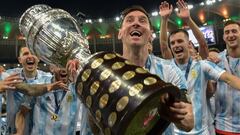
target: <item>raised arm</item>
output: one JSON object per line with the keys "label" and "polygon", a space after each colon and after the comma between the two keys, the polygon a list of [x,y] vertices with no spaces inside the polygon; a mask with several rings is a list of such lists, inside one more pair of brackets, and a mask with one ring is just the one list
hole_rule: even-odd
{"label": "raised arm", "polygon": [[163,1],[159,7],[159,13],[161,17],[161,21],[160,34],[160,50],[163,58],[166,59],[172,59],[173,57],[173,56],[170,49],[168,45],[168,37],[167,32],[168,24],[168,20],[172,12],[173,7],[171,6],[173,5],[169,5],[170,4],[165,1],[164,2]]}
{"label": "raised arm", "polygon": [[202,58],[203,59],[207,59],[208,55],[208,47],[203,34],[200,30],[198,26],[196,24],[192,19],[190,15],[190,11],[189,11],[187,3],[184,2],[184,0],[178,0],[177,4],[179,11],[177,14],[190,28],[192,31],[199,44],[199,50],[198,50],[200,55]]}

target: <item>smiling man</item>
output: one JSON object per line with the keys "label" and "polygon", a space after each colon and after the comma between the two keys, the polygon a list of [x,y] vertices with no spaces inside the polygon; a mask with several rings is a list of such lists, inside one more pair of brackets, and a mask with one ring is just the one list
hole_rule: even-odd
{"label": "smiling man", "polygon": [[[209,117],[208,115],[208,111],[206,100],[206,89],[208,80],[214,80],[220,82],[224,82],[234,88],[236,92],[240,90],[240,84],[239,86],[240,79],[225,71],[213,63],[205,60],[193,60],[190,55],[189,47],[187,46],[191,45],[187,31],[181,29],[174,31],[169,35],[170,47],[172,51],[174,56],[173,60],[180,69],[185,76],[187,80],[188,86],[188,92],[191,98],[193,106],[194,116],[194,120],[195,122],[193,130],[190,132],[185,132],[176,128],[175,129],[175,134],[201,134],[208,135],[213,134],[208,131],[208,121]],[[231,99],[233,97],[229,95],[221,100]],[[228,89],[223,89],[226,90]]]}
{"label": "smiling man", "polygon": [[[152,33],[152,26],[148,15],[146,11],[142,7],[138,6],[132,6],[132,7],[125,9],[122,14],[122,22],[121,27],[119,31],[118,38],[122,40],[123,46],[123,58],[127,59],[136,65],[147,68],[151,73],[158,75],[164,82],[169,82],[181,89],[187,89],[185,80],[180,71],[175,65],[170,62],[160,58],[154,56],[149,54],[147,45],[153,40]],[[169,106],[167,106],[165,112],[160,112],[160,117],[164,117],[168,120],[172,122],[178,127],[183,130],[187,131],[191,130],[193,125],[192,108],[191,104],[183,102],[167,103]],[[171,72],[171,75],[167,74]],[[167,97],[165,101],[168,101]]]}
{"label": "smiling man", "polygon": [[[217,82],[217,90],[215,94],[216,113],[215,120],[216,128],[216,132],[219,134],[227,135],[228,134],[240,134],[240,91],[238,91],[234,88],[229,86],[228,84],[221,82]],[[240,77],[240,24],[236,22],[232,21],[229,21],[225,23],[224,27],[223,38],[226,44],[226,48],[223,52],[219,53],[220,62],[218,64],[221,68],[226,69],[226,71],[238,77]]]}
{"label": "smiling man", "polygon": [[[60,68],[56,66],[54,66],[51,71],[55,75],[52,79],[53,82],[60,81],[66,84],[69,90],[67,91],[61,88],[51,92],[49,92],[41,96],[36,97],[32,97],[26,98],[23,105],[28,111],[31,110],[33,114],[30,121],[33,123],[32,128],[30,132],[31,135],[71,135],[75,134],[77,122],[79,114],[79,113],[83,113],[82,106],[84,104],[82,104],[77,96],[75,89],[75,83],[70,81],[69,80],[69,76],[70,78],[69,72],[67,72],[66,68]],[[24,135],[26,134],[20,133]]]}
{"label": "smiling man", "polygon": [[[46,73],[40,70],[37,70],[37,65],[38,67],[39,60],[35,55],[31,54],[31,53],[27,47],[23,46],[21,46],[19,52],[18,62],[22,65],[22,68],[7,69],[5,73],[9,74],[19,74],[19,75],[22,79],[24,83],[31,84],[40,84],[51,83],[51,79],[52,75],[50,73]],[[23,103],[24,99],[24,94],[21,93],[16,90],[12,91],[8,90],[6,91],[7,95],[7,129],[8,134],[13,134],[17,132],[16,130],[15,119],[17,112],[21,109],[20,106]],[[28,135],[29,130],[28,127],[30,126],[26,126],[24,130],[24,135]],[[28,119],[29,116],[27,114],[26,118]],[[1,75],[1,79],[5,79],[2,77]],[[27,123],[28,125],[28,121],[27,119]]]}

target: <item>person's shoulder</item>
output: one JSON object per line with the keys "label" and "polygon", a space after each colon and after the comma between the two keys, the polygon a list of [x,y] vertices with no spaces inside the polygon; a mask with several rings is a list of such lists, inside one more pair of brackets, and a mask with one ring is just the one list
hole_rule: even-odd
{"label": "person's shoulder", "polygon": [[211,65],[215,64],[214,63],[208,60],[198,60],[196,61],[195,59],[194,63],[195,61],[195,65],[203,66],[211,64],[209,65]]}
{"label": "person's shoulder", "polygon": [[219,53],[219,57],[221,58],[226,56],[227,52],[226,48],[224,51],[223,49],[223,51]]}
{"label": "person's shoulder", "polygon": [[50,72],[46,72],[41,70],[37,70],[39,76],[44,77],[52,77],[52,74]]}
{"label": "person's shoulder", "polygon": [[209,67],[210,68],[214,70],[219,69],[219,66],[216,64],[210,61],[206,60],[202,60],[201,59],[200,64],[197,65],[200,65],[202,69],[207,69],[207,71],[209,71]]}
{"label": "person's shoulder", "polygon": [[22,70],[22,68],[10,68],[12,69],[8,69],[4,72],[10,73],[17,72],[15,73],[20,73]]}
{"label": "person's shoulder", "polygon": [[158,57],[154,55],[151,55],[151,58],[157,62],[159,63],[166,64],[171,64],[169,65],[173,64],[173,59],[165,59]]}

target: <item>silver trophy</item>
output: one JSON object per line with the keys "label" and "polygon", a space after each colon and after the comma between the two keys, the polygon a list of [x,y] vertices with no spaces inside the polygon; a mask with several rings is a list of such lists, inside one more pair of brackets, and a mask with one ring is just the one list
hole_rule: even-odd
{"label": "silver trophy", "polygon": [[88,46],[88,42],[81,30],[77,22],[70,14],[63,10],[59,9],[54,9],[46,5],[36,5],[29,8],[22,16],[19,24],[20,30],[26,38],[28,47],[29,47],[31,52],[37,56],[46,63],[58,65],[64,67],[69,59],[78,59],[80,62],[80,71],[76,83],[76,92],[81,100],[87,107],[96,124],[100,127],[102,133],[106,135],[127,135],[132,134],[155,135],[160,134],[166,129],[170,122],[164,120],[158,116],[158,109],[160,105],[159,98],[163,93],[168,93],[175,100],[179,100],[181,96],[180,90],[176,87],[169,83],[164,82],[156,75],[151,74],[142,67],[136,66],[127,60],[122,58],[120,55],[112,52],[102,52],[91,55]]}
{"label": "silver trophy", "polygon": [[67,12],[61,9],[56,9],[49,7],[51,6],[40,4],[42,5],[36,5],[31,7],[22,15],[20,19],[19,26],[20,31],[26,38],[27,45],[32,53],[39,57],[40,59],[49,64],[54,64],[65,67],[68,60],[77,58],[81,63],[80,67],[82,67],[85,62],[90,56],[90,52],[88,42],[83,33],[79,27],[77,21]]}

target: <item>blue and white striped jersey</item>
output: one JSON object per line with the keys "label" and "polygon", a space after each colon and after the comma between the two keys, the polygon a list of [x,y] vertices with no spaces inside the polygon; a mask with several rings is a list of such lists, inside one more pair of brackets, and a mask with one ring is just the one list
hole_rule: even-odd
{"label": "blue and white striped jersey", "polygon": [[[11,134],[16,132],[15,124],[15,120],[16,114],[19,110],[21,103],[23,103],[24,99],[24,97],[22,93],[15,91],[7,91],[7,123],[8,133]],[[38,84],[49,83],[50,80],[52,75],[49,73],[44,72],[39,70],[37,70],[37,76],[33,78],[29,78],[29,79],[24,77],[23,73],[23,69],[21,68],[16,68],[12,69],[6,70],[6,73],[10,74],[8,75],[15,73],[19,73],[22,78],[24,79],[23,81],[29,84]],[[25,135],[28,135],[29,130],[27,125],[26,127],[25,125]],[[29,115],[27,115],[26,118],[26,124],[28,123]],[[2,79],[4,79],[3,77]]]}
{"label": "blue and white striped jersey", "polygon": [[[215,94],[216,114],[215,118],[216,128],[219,130],[231,132],[240,133],[240,91],[236,89],[233,88],[227,84],[223,82],[217,82],[217,90]],[[219,54],[219,56],[221,60],[218,64],[221,68],[225,69],[227,72],[231,73],[236,76],[240,77],[240,58],[233,58],[229,56],[227,56],[227,51],[225,50]]]}
{"label": "blue and white striped jersey", "polygon": [[73,135],[75,134],[78,117],[79,116],[80,102],[75,91],[75,84],[71,82],[68,87],[70,91],[57,90],[55,91],[50,92],[38,97],[34,98],[31,100],[26,101],[25,105],[33,110],[33,116],[32,120],[33,124],[32,128],[31,135]]}
{"label": "blue and white striped jersey", "polygon": [[160,58],[153,55],[149,55],[147,61],[144,67],[150,71],[150,73],[158,75],[163,81],[171,83],[181,89],[187,89],[186,80],[178,67],[171,61]]}
{"label": "blue and white striped jersey", "polygon": [[80,135],[93,135],[93,134],[89,125],[88,118],[88,111],[86,106],[82,103],[81,104],[81,117],[80,115],[81,119],[80,124],[81,122],[80,131]]}
{"label": "blue and white striped jersey", "polygon": [[[145,69],[146,67],[150,72],[150,73],[158,75],[163,81],[171,83],[176,86],[180,88],[181,89],[187,89],[186,82],[186,80],[178,67],[171,61],[162,59],[153,55],[149,55],[147,61],[145,65]],[[171,135],[173,131],[173,127],[171,123],[170,125],[163,134],[166,135]]]}
{"label": "blue and white striped jersey", "polygon": [[212,117],[209,117],[209,110],[207,106],[206,93],[207,84],[208,80],[216,80],[216,82],[225,71],[213,63],[205,60],[202,60],[198,61],[192,60],[191,65],[190,63],[190,68],[189,72],[186,72],[188,67],[186,66],[189,64],[179,65],[178,66],[185,75],[186,75],[187,79],[188,93],[191,99],[193,108],[194,122],[194,128],[189,132],[185,132],[180,130],[175,127],[174,131],[176,135],[177,134],[181,135],[185,134],[198,135],[210,135],[208,127],[208,119]]}

